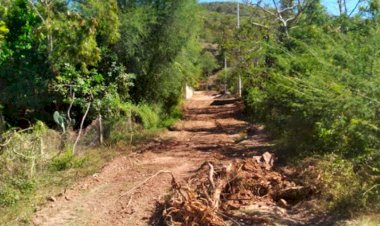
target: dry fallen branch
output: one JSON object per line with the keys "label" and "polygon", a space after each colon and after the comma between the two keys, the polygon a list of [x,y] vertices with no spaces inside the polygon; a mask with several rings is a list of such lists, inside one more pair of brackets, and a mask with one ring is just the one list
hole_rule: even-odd
{"label": "dry fallen branch", "polygon": [[214,177],[214,168],[213,166],[209,161],[208,164],[210,168],[209,176],[209,180],[212,186],[212,188],[216,189],[215,188],[215,185],[213,177]]}
{"label": "dry fallen branch", "polygon": [[227,184],[229,180],[232,168],[232,164],[229,165],[223,168],[222,174],[223,174],[221,179],[219,180],[218,181],[216,186],[212,197],[213,203],[212,208],[214,209],[218,209],[219,207],[220,200],[221,194]]}
{"label": "dry fallen branch", "polygon": [[268,207],[283,208],[276,203],[280,197],[282,201],[293,205],[302,200],[310,196],[310,189],[300,186],[286,178],[278,172],[273,170],[273,162],[275,158],[270,153],[266,153],[261,156],[256,156],[250,159],[235,161],[227,165],[205,162],[195,171],[195,175],[190,178],[185,186],[173,186],[173,194],[166,204],[167,208],[164,210],[163,215],[166,225],[183,225],[187,226],[198,225],[220,226],[231,225],[243,225],[262,224],[271,225],[273,222],[268,217],[253,215],[252,216],[241,214],[235,215],[234,211],[244,207],[256,206],[259,203],[267,203]]}
{"label": "dry fallen branch", "polygon": [[127,208],[131,205],[133,197],[133,195],[131,195],[127,205],[126,208]]}
{"label": "dry fallen branch", "polygon": [[124,193],[119,196],[119,198],[129,195],[133,194],[137,189],[141,187],[154,178],[161,174],[163,174],[167,173],[171,175],[172,179],[172,185],[174,184],[178,184],[175,181],[175,179],[173,173],[170,171],[165,170],[161,170],[159,171],[153,175],[147,178],[143,181],[138,184]]}

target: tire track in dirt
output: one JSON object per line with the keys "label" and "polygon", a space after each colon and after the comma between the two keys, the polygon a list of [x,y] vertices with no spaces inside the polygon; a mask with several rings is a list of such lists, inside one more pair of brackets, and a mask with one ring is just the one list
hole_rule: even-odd
{"label": "tire track in dirt", "polygon": [[[80,181],[58,197],[55,202],[51,202],[37,211],[33,219],[33,225],[154,225],[157,219],[151,219],[156,209],[157,200],[162,200],[171,187],[171,175],[163,174],[153,178],[131,195],[122,195],[152,175],[161,170],[171,171],[178,182],[188,177],[203,161],[212,160],[226,161],[235,158],[247,157],[259,154],[271,148],[259,127],[251,126],[243,120],[236,118],[240,115],[241,107],[236,100],[225,98],[218,98],[214,93],[196,92],[193,98],[185,103],[184,120],[175,125],[173,131],[169,131],[150,143],[137,147],[137,153],[118,157],[111,161],[98,173]],[[248,139],[243,139],[248,134]]]}

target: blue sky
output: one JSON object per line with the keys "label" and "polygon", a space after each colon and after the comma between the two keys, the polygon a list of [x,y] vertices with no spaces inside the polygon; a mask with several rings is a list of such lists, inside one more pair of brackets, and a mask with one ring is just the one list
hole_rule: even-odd
{"label": "blue sky", "polygon": [[[335,0],[322,0],[323,3],[326,7],[330,13],[334,14],[338,14],[339,11],[338,6],[336,2],[338,2]],[[357,0],[347,0],[347,7],[349,12],[353,9],[356,4]],[[199,2],[227,2],[236,1],[238,0],[199,0]],[[267,2],[272,2],[268,0],[267,0]]]}

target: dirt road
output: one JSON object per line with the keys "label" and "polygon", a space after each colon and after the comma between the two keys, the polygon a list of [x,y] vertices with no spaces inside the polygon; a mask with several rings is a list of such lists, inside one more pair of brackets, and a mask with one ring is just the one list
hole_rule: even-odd
{"label": "dirt road", "polygon": [[110,162],[98,173],[80,181],[60,196],[37,212],[33,220],[33,225],[157,225],[156,203],[164,197],[171,187],[171,178],[169,174],[161,174],[151,179],[143,186],[133,189],[148,178],[161,170],[172,171],[178,182],[183,180],[203,162],[207,160],[216,160],[225,161],[237,158],[245,158],[262,153],[271,147],[265,140],[265,135],[259,128],[249,125],[245,121],[238,119],[241,108],[234,99],[218,98],[214,93],[196,92],[193,98],[185,103],[185,116],[183,121],[177,124],[173,130],[164,134],[153,142],[139,146],[137,152],[129,155],[119,157]]}

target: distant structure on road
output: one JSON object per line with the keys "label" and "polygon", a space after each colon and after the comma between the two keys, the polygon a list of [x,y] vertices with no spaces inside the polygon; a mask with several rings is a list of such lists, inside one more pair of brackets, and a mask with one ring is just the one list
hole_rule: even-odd
{"label": "distant structure on road", "polygon": [[186,84],[185,89],[185,99],[187,100],[191,98],[192,98],[194,91],[194,89],[190,86]]}

